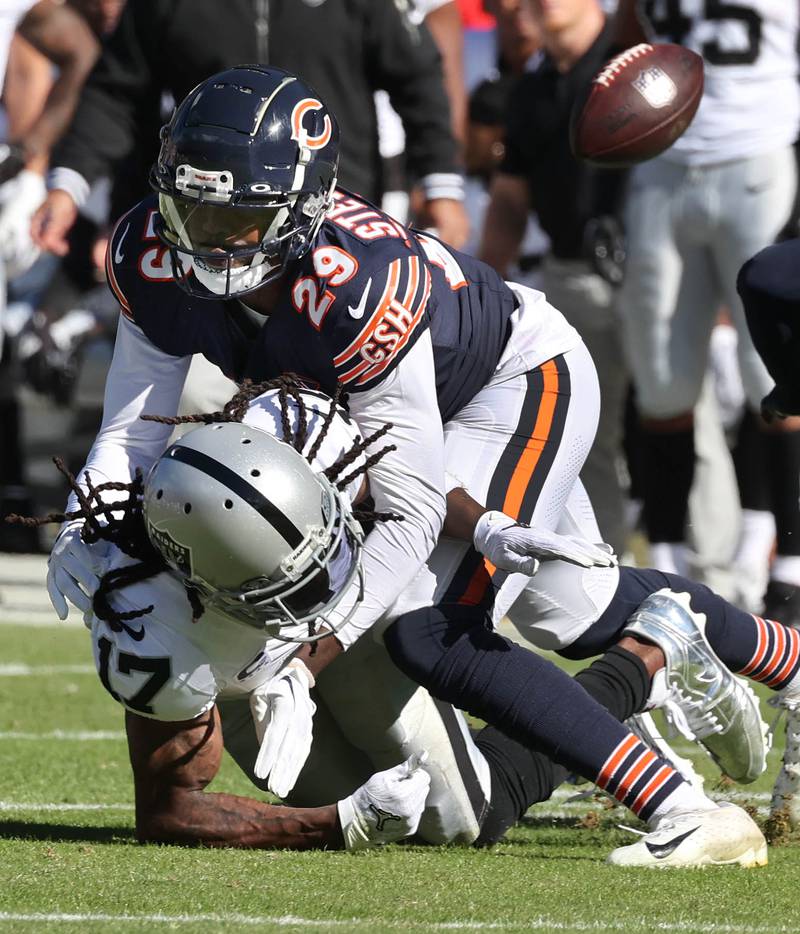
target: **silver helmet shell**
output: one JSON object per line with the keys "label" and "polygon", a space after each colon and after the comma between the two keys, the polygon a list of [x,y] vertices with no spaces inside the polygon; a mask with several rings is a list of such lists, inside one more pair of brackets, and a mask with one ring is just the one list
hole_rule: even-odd
{"label": "silver helmet shell", "polygon": [[362,529],[351,512],[350,502],[322,475],[314,472],[303,456],[286,443],[261,430],[239,423],[221,423],[195,428],[169,447],[154,465],[145,482],[143,508],[148,537],[172,569],[198,591],[204,604],[237,620],[267,630],[272,636],[290,641],[312,641],[327,633],[315,631],[319,624],[334,632],[349,616],[335,624],[328,616],[351,583],[361,576]]}

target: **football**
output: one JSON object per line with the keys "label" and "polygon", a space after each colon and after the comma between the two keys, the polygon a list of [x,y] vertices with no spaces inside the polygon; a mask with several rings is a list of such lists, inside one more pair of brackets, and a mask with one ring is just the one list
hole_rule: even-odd
{"label": "football", "polygon": [[628,49],[610,60],[592,80],[586,94],[576,102],[571,121],[571,144],[575,156],[590,163],[611,167],[625,167],[652,158],[667,149],[688,127],[698,107],[704,87],[703,62],[699,55],[679,45],[642,43]]}

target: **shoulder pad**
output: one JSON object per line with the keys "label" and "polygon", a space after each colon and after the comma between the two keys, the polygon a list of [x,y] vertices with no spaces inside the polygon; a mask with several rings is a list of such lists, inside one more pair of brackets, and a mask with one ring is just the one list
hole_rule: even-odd
{"label": "shoulder pad", "polygon": [[135,320],[133,309],[142,292],[147,292],[154,285],[163,284],[178,290],[168,249],[161,242],[154,230],[154,220],[158,212],[156,198],[150,195],[121,217],[115,226],[110,238],[106,255],[106,273],[109,286],[120,304],[123,314],[131,320]]}

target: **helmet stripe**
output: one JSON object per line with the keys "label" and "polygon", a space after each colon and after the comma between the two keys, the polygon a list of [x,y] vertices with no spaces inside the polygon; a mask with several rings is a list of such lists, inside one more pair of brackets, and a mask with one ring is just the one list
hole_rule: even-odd
{"label": "helmet stripe", "polygon": [[180,445],[176,445],[167,452],[166,456],[195,468],[221,483],[258,512],[288,543],[292,548],[296,548],[304,541],[304,535],[281,510],[257,489],[235,472],[213,458],[197,450]]}

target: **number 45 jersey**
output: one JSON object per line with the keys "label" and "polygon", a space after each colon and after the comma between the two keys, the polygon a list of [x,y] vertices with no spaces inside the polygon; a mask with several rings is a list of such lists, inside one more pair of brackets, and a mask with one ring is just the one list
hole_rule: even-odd
{"label": "number 45 jersey", "polygon": [[653,41],[679,43],[704,57],[705,89],[698,112],[687,130],[667,151],[662,158],[695,165],[707,165],[771,153],[795,142],[800,122],[800,87],[798,83],[798,33],[800,18],[800,4],[794,0],[640,0],[640,7],[652,29]]}
{"label": "number 45 jersey", "polygon": [[[493,269],[471,257],[449,250],[435,237],[404,227],[370,204],[341,190],[309,252],[287,271],[285,283],[268,318],[258,315],[237,300],[194,298],[180,288],[167,250],[155,235],[156,198],[150,196],[120,219],[110,241],[107,257],[107,278],[127,317],[139,326],[155,347],[179,357],[200,352],[233,380],[266,380],[289,370],[331,394],[339,382],[350,394],[368,390],[382,383],[426,331],[432,339],[438,405],[444,421],[456,413],[492,378],[504,354],[514,356],[523,372],[573,347],[580,341],[575,332],[539,293],[528,292],[523,310],[518,295]],[[524,310],[524,325],[517,325]]]}

